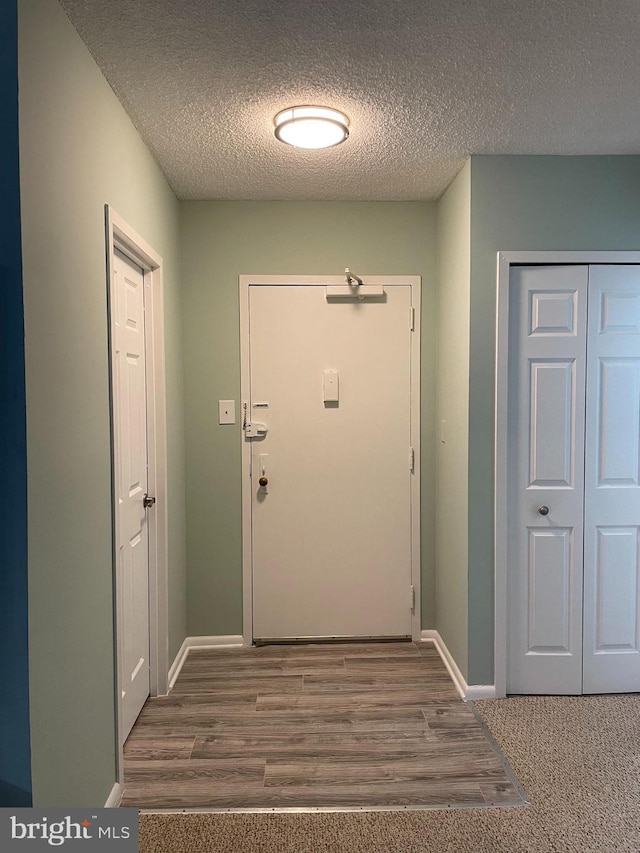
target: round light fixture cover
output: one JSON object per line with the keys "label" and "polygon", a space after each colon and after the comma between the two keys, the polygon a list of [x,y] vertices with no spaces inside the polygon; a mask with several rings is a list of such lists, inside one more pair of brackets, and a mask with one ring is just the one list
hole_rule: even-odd
{"label": "round light fixture cover", "polygon": [[275,135],[279,140],[295,147],[310,149],[320,149],[334,146],[346,140],[349,135],[349,119],[345,114],[334,109],[318,106],[297,106],[282,110],[274,117]]}

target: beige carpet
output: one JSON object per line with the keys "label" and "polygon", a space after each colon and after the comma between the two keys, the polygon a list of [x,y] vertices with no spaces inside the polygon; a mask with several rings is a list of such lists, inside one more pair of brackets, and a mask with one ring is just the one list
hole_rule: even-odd
{"label": "beige carpet", "polygon": [[205,850],[214,853],[383,853],[430,853],[434,851],[517,853],[605,853],[640,853],[640,696],[607,696],[603,697],[528,697],[475,703],[532,802],[524,807],[388,812],[285,814],[199,814],[141,815],[141,849],[145,853],[188,853]]}

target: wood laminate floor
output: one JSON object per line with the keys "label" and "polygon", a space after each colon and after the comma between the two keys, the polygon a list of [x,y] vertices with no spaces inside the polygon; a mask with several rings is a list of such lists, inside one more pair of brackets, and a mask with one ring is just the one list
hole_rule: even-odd
{"label": "wood laminate floor", "polygon": [[123,806],[151,809],[280,809],[417,807],[521,804],[524,800],[471,708],[460,699],[442,662],[433,645],[399,642],[264,646],[256,648],[190,652],[170,696],[148,700],[125,745]]}

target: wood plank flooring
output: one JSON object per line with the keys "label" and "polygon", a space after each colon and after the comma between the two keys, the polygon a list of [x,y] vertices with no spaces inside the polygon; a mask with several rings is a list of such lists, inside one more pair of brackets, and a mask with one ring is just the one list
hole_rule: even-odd
{"label": "wood plank flooring", "polygon": [[280,809],[417,807],[521,804],[523,799],[470,707],[460,700],[441,659],[431,644],[371,643],[263,646],[251,649],[197,650],[190,653],[170,695],[148,700],[125,746],[123,806],[151,809]]}

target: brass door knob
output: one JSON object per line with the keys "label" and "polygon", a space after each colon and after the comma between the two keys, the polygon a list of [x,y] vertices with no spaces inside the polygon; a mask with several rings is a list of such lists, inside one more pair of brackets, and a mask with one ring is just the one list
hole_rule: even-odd
{"label": "brass door knob", "polygon": [[259,485],[262,487],[266,487],[268,484],[268,478],[264,476],[263,476],[259,478]]}

